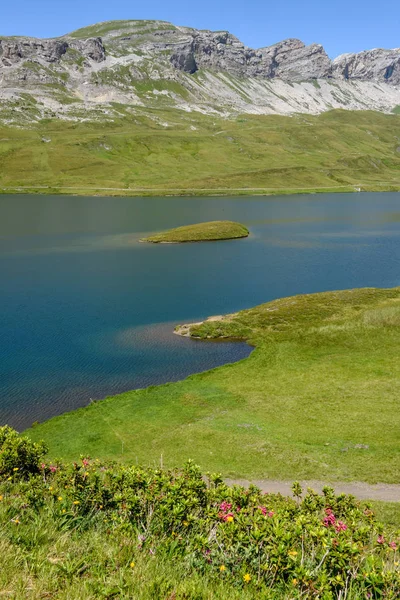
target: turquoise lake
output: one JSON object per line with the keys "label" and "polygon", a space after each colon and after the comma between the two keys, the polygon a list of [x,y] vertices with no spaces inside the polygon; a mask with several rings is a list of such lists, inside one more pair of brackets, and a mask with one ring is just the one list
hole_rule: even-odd
{"label": "turquoise lake", "polygon": [[[247,357],[251,349],[244,343],[204,343],[181,338],[173,334],[175,324],[201,320],[208,316],[232,312],[280,297],[296,294],[366,286],[389,287],[400,285],[400,193],[361,193],[312,195],[260,198],[95,198],[56,196],[0,196],[0,424],[9,424],[21,430],[33,423],[87,404],[92,400],[128,390],[180,379],[188,375]],[[239,221],[252,231],[248,239],[222,242],[176,245],[139,244],[139,239],[152,232],[191,223],[223,219]]]}

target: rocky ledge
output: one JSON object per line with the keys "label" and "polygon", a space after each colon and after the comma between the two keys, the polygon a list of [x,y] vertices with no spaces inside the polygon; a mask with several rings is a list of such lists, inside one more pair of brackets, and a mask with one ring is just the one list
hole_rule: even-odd
{"label": "rocky ledge", "polygon": [[[375,49],[356,54],[343,54],[331,62],[322,45],[315,43],[308,46],[298,39],[288,39],[267,47],[253,49],[246,46],[236,37],[227,31],[202,31],[158,21],[125,21],[99,24],[57,39],[43,40],[28,38],[0,38],[0,70],[30,60],[48,63],[57,63],[66,68],[65,59],[68,54],[71,60],[74,55],[80,67],[86,59],[88,68],[91,62],[100,63],[111,57],[126,65],[140,61],[133,59],[132,55],[151,57],[154,63],[165,66],[165,57],[173,68],[192,74],[200,70],[222,71],[235,76],[271,79],[277,78],[289,81],[299,81],[330,78],[351,80],[382,81],[395,85],[400,84],[400,49],[387,50]],[[102,34],[91,36],[91,32]]]}

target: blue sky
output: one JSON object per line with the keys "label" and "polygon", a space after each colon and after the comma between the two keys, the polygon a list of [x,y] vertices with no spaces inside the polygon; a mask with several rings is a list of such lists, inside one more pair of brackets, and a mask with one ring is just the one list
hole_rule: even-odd
{"label": "blue sky", "polygon": [[0,35],[28,35],[40,37],[53,37],[96,22],[115,19],[157,19],[170,21],[175,24],[210,29],[226,29],[233,33],[249,46],[256,48],[268,45],[289,37],[297,37],[308,43],[317,42],[323,44],[331,58],[345,52],[354,52],[376,47],[400,47],[400,0],[301,0],[147,0],[143,1],[131,0],[20,0],[9,3],[4,1],[1,11]]}

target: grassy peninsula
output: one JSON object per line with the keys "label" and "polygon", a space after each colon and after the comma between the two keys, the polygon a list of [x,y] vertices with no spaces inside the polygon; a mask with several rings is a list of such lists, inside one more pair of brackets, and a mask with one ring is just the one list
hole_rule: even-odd
{"label": "grassy peninsula", "polygon": [[[35,120],[36,103],[27,94],[24,103],[11,114],[21,117],[20,127],[0,125],[0,193],[25,193],[127,196],[196,195],[242,195],[323,192],[400,190],[400,115],[363,111],[334,110],[317,116],[307,115],[280,116],[240,115],[225,119],[196,112],[189,113],[166,107],[155,109],[136,107],[133,115],[126,106],[113,104],[113,117],[108,121],[102,118],[89,120],[78,112],[68,122],[53,118]],[[0,120],[7,122],[11,117],[0,104]]]}
{"label": "grassy peninsula", "polygon": [[182,458],[193,458],[205,470],[221,472],[224,476],[241,477],[248,479],[308,479],[397,483],[400,470],[400,365],[397,357],[400,340],[400,288],[388,289],[366,288],[285,298],[193,327],[190,334],[203,339],[229,337],[246,340],[256,348],[246,360],[201,374],[194,375],[181,382],[125,393],[53,419],[27,431],[32,440],[44,439],[49,445],[50,457],[76,460],[81,454],[133,464],[174,466],[182,463]]}
{"label": "grassy peninsula", "polygon": [[183,243],[239,239],[240,238],[248,237],[249,231],[244,225],[229,221],[213,221],[179,227],[145,238],[140,241],[154,243]]}

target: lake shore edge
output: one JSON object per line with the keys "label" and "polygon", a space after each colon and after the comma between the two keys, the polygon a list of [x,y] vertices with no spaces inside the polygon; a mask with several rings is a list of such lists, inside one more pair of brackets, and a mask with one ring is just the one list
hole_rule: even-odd
{"label": "lake shore edge", "polygon": [[225,198],[233,196],[242,197],[253,197],[268,198],[277,196],[298,195],[322,195],[328,193],[340,194],[345,193],[386,192],[400,192],[400,184],[396,186],[385,183],[372,185],[368,184],[359,186],[355,184],[327,187],[287,188],[211,188],[207,189],[163,188],[158,189],[140,188],[135,189],[123,188],[79,187],[64,186],[54,187],[21,186],[11,187],[0,187],[0,195],[54,195],[78,197],[129,197],[134,198],[138,197],[177,198],[185,197],[190,198],[208,197],[213,198]]}

